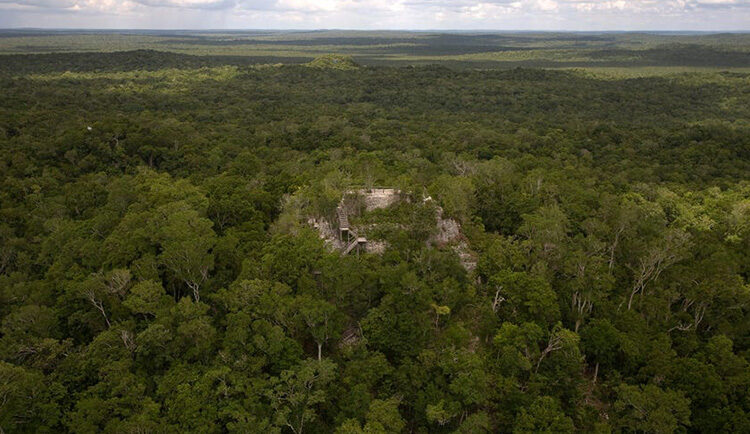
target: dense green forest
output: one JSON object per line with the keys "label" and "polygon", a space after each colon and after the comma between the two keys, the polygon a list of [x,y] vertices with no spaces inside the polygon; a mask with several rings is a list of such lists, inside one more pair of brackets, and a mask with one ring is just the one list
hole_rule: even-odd
{"label": "dense green forest", "polygon": [[[534,34],[471,35],[390,33],[310,34],[278,33],[41,34],[6,30],[0,40],[0,216],[0,433],[395,433],[750,432],[750,71],[750,41],[746,35]],[[388,187],[401,192],[397,204],[352,215],[352,222],[384,246],[383,251],[343,255],[311,222],[336,221],[337,206],[349,190]],[[440,235],[448,221],[458,230],[449,240]],[[316,58],[327,51],[349,54]],[[386,46],[368,58],[363,52]]]}
{"label": "dense green forest", "polygon": [[[123,51],[149,50],[186,56],[169,56],[140,63],[140,67],[150,69],[171,65],[264,64],[270,63],[301,64],[333,52],[351,55],[358,64],[369,66],[399,66],[440,64],[456,69],[528,67],[559,68],[595,68],[619,74],[626,72],[637,75],[700,70],[735,69],[750,73],[750,33],[722,34],[682,33],[593,33],[589,32],[571,33],[528,32],[516,33],[365,31],[243,31],[206,32],[196,31],[153,31],[125,30],[117,32],[46,30],[0,30],[0,54],[59,54],[45,57],[26,56],[18,64],[15,57],[3,57],[25,70],[43,59],[57,68],[75,70],[80,68],[101,69],[114,62],[105,57],[85,55],[107,52],[123,55]],[[135,65],[136,59],[131,57],[130,66]]]}

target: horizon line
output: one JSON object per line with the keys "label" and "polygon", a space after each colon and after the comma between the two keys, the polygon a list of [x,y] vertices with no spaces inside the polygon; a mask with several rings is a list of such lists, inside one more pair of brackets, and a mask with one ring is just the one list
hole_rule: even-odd
{"label": "horizon line", "polygon": [[165,31],[218,32],[224,31],[239,32],[257,31],[276,32],[314,32],[337,31],[364,32],[487,32],[510,33],[643,33],[672,33],[737,34],[750,33],[750,29],[720,30],[709,30],[679,29],[675,30],[659,29],[626,30],[620,29],[594,30],[556,29],[508,29],[486,28],[454,28],[450,29],[428,28],[380,28],[376,29],[356,28],[147,28],[125,27],[121,28],[95,27],[0,27],[0,31],[15,31],[34,30],[57,31]]}

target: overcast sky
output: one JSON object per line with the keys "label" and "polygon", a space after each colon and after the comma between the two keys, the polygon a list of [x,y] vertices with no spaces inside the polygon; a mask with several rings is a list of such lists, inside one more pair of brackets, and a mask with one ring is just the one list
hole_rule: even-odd
{"label": "overcast sky", "polygon": [[205,29],[477,29],[514,30],[750,30],[750,0],[422,0],[0,0],[0,28],[19,27],[86,28]]}

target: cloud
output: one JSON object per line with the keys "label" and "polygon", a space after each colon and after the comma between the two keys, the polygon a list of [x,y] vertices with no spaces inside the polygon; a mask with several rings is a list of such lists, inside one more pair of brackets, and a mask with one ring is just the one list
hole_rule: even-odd
{"label": "cloud", "polygon": [[75,27],[200,28],[447,28],[487,29],[596,30],[683,29],[709,29],[750,30],[750,0],[245,0],[0,0],[0,27],[25,26]]}
{"label": "cloud", "polygon": [[154,7],[182,8],[187,9],[225,9],[234,7],[238,2],[235,0],[133,0],[134,2],[145,6]]}
{"label": "cloud", "polygon": [[750,8],[750,0],[695,0],[691,2],[691,6],[696,8],[717,9]]}
{"label": "cloud", "polygon": [[14,4],[18,6],[23,6],[43,8],[62,9],[74,7],[78,2],[75,0],[27,0],[23,1],[13,0],[0,0],[0,4]]}

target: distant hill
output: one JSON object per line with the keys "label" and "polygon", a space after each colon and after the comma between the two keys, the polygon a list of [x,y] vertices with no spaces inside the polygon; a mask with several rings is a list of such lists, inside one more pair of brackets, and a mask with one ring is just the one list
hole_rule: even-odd
{"label": "distant hill", "polygon": [[0,73],[20,75],[33,72],[38,73],[71,71],[77,72],[130,71],[143,70],[154,71],[166,68],[186,69],[227,65],[246,66],[261,64],[287,63],[291,64],[307,62],[311,57],[244,56],[212,55],[195,55],[147,49],[107,52],[83,52],[0,55]]}
{"label": "distant hill", "polygon": [[317,68],[324,68],[346,70],[351,70],[359,68],[359,65],[355,62],[351,56],[332,54],[321,56],[306,64],[307,66]]}

